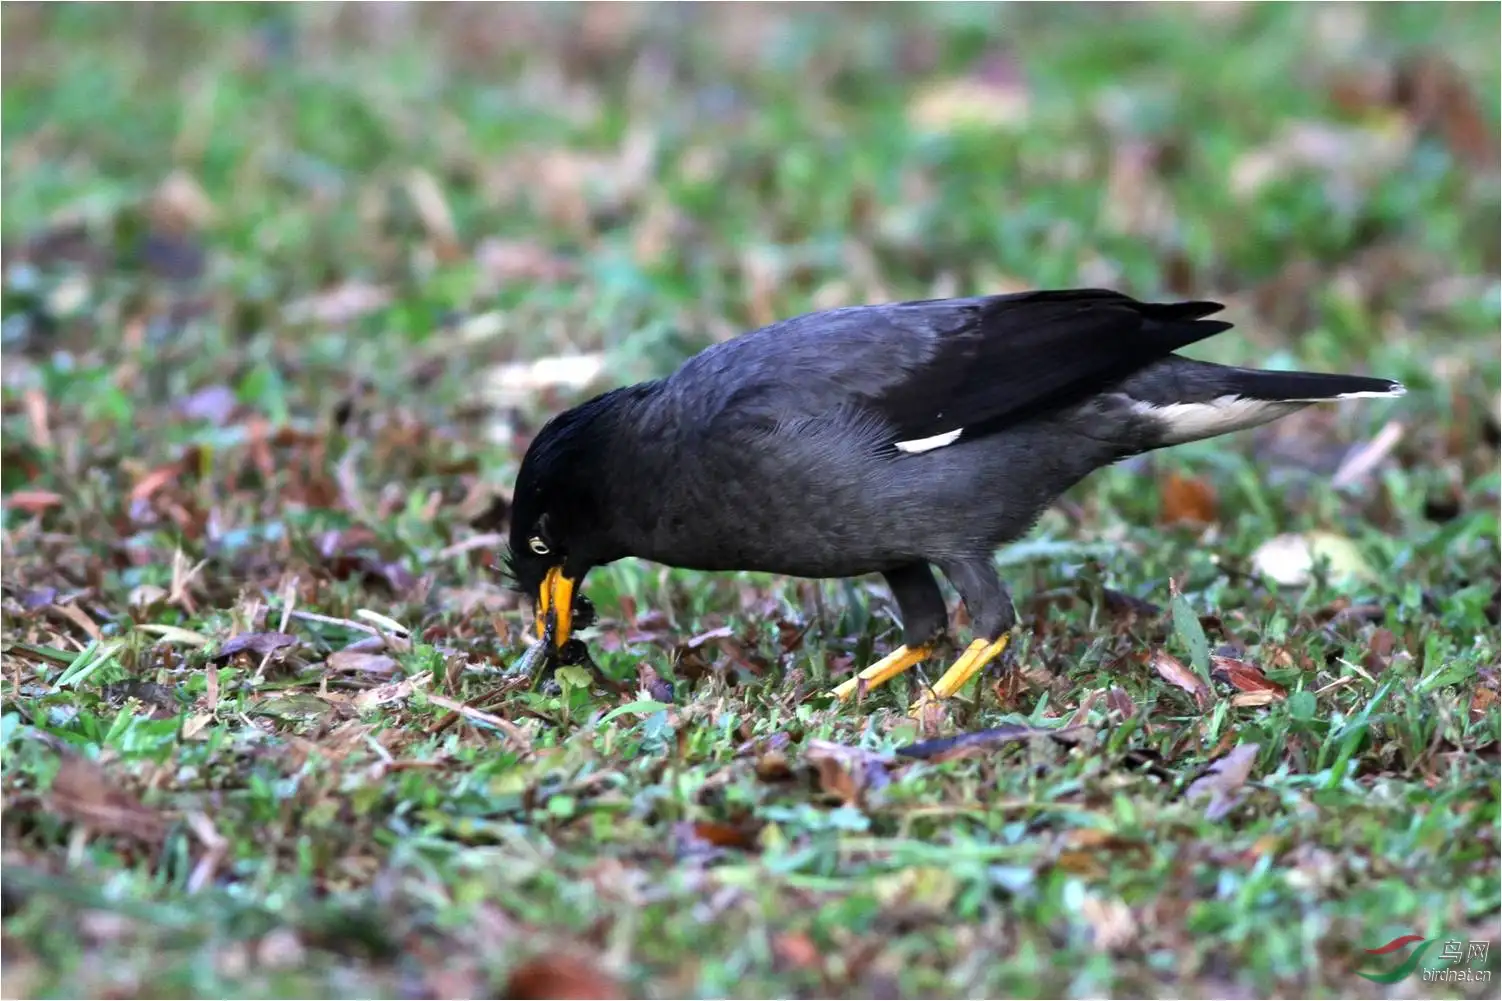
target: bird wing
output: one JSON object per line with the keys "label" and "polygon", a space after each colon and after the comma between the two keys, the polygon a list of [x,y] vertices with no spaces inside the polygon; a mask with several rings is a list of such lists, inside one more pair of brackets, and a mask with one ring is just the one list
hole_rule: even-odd
{"label": "bird wing", "polygon": [[808,314],[718,345],[685,367],[685,385],[720,385],[711,416],[714,424],[771,425],[844,413],[880,420],[891,430],[894,443],[940,445],[989,433],[1048,408],[1086,396],[1187,345],[1229,328],[1229,323],[1202,318],[1223,308],[1215,302],[1143,303],[1119,293],[1100,290],[1066,290],[846,308]]}

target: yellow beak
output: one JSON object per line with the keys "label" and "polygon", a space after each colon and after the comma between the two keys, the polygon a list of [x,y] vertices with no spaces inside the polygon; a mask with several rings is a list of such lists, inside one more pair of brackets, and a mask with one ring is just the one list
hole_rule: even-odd
{"label": "yellow beak", "polygon": [[539,593],[535,626],[539,640],[547,636],[550,618],[553,626],[552,638],[555,648],[562,648],[567,642],[571,634],[573,603],[575,581],[565,576],[560,567],[553,567],[547,571]]}

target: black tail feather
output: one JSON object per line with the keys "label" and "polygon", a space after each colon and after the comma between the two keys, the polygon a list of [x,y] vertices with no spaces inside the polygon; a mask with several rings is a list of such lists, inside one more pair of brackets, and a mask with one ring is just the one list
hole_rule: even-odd
{"label": "black tail feather", "polygon": [[1404,395],[1407,389],[1400,383],[1389,379],[1351,375],[1302,372],[1290,372],[1227,368],[1223,385],[1224,392],[1262,401],[1316,402],[1346,398],[1373,397],[1394,397]]}

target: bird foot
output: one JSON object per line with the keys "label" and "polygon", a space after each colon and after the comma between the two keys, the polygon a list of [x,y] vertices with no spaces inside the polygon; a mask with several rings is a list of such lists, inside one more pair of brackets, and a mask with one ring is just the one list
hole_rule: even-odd
{"label": "bird foot", "polygon": [[904,644],[877,662],[833,689],[832,694],[843,701],[855,695],[863,683],[867,691],[873,689],[906,671],[916,664],[932,655],[937,645],[937,640],[912,648]]}
{"label": "bird foot", "polygon": [[1011,635],[1007,633],[993,641],[981,638],[975,639],[958,659],[930,689],[925,690],[910,708],[910,715],[920,719],[931,702],[950,698],[960,690],[987,665],[1003,653],[1007,647]]}

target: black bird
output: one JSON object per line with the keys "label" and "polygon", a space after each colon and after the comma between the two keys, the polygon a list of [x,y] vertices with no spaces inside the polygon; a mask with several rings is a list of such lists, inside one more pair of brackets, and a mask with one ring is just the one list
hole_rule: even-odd
{"label": "black bird", "polygon": [[975,639],[931,690],[948,698],[1004,650],[1015,619],[1011,598],[994,569],[993,550],[1025,533],[1064,490],[1099,468],[1138,453],[1260,425],[1321,401],[1403,395],[1399,382],[1362,376],[1252,370],[1187,359],[1173,352],[1233,326],[1207,317],[1223,308],[1215,302],[1145,303],[1109,290],[1062,290],[837,308],[782,321],[705,349],[664,378],[610,391],[555,417],[538,433],[523,459],[514,490],[508,566],[518,588],[536,597],[539,646],[559,651],[571,640],[577,587],[591,568],[629,556],[702,571],[761,571],[812,579],[882,574],[901,613],[905,643],[834,691],[842,698],[886,681],[933,654],[945,638],[947,611],[931,567],[948,577],[969,610]]}

